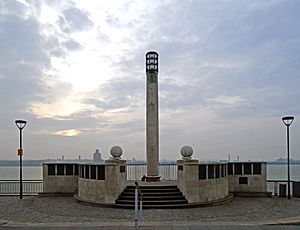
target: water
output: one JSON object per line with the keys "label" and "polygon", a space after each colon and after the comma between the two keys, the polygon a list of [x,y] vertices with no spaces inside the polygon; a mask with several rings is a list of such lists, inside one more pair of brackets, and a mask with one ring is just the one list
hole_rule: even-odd
{"label": "water", "polygon": [[[285,165],[268,165],[267,168],[267,179],[270,180],[287,180],[287,166]],[[291,180],[293,180],[300,181],[300,165],[290,165],[290,170]]]}
{"label": "water", "polygon": [[[42,180],[42,166],[24,166],[23,169],[23,180]],[[13,180],[18,180],[19,178],[19,167],[17,166],[0,166],[0,179],[3,180],[8,180],[6,179]]]}
{"label": "water", "polygon": [[[267,179],[270,180],[287,180],[287,166],[285,165],[268,165],[267,168]],[[24,166],[23,169],[23,179],[26,180],[42,180],[42,166]],[[0,166],[0,180],[8,179],[15,180],[19,179],[19,167],[17,166]],[[300,165],[292,165],[290,166],[291,176],[291,180],[293,180],[300,181]]]}

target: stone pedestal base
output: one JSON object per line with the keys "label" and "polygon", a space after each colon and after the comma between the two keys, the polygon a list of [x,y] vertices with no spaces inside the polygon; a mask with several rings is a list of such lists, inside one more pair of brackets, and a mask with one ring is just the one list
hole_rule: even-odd
{"label": "stone pedestal base", "polygon": [[161,176],[146,176],[146,181],[149,182],[155,182],[160,181]]}

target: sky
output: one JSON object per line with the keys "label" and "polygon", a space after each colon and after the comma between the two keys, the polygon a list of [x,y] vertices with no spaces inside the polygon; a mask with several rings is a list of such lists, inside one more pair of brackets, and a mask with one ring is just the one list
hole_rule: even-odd
{"label": "sky", "polygon": [[108,159],[110,148],[115,145],[122,146],[124,159],[145,159],[145,91],[146,87],[145,64],[145,54],[153,49],[159,53],[159,101],[160,159],[176,160],[180,158],[180,148],[185,145],[190,145],[194,151],[193,157],[200,160],[221,160],[226,159],[255,160],[265,160],[286,157],[286,128],[280,119],[286,115],[294,115],[295,119],[290,128],[291,158],[300,160],[300,0],[185,0],[114,0],[108,1],[88,0],[0,0],[0,159],[18,160],[19,131],[14,122],[17,119],[24,119],[29,123],[23,130],[24,159],[58,159],[63,155],[65,159],[90,158],[97,148],[104,159]]}

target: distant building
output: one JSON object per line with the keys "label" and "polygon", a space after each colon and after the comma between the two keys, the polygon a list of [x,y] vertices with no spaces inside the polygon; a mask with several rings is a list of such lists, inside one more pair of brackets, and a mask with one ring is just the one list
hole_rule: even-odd
{"label": "distant building", "polygon": [[101,152],[100,154],[99,149],[96,149],[96,151],[93,155],[93,162],[98,163],[102,163],[103,161],[103,160],[101,156]]}

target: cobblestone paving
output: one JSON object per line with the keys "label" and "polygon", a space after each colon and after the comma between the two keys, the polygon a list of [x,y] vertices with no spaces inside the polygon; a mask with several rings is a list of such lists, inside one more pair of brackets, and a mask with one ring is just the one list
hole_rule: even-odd
{"label": "cobblestone paving", "polygon": [[[204,223],[227,222],[237,222],[268,221],[296,217],[300,218],[300,199],[294,199],[290,200],[281,198],[234,198],[234,200],[228,204],[211,207],[199,208],[177,209],[167,209],[143,210],[143,222],[162,222],[166,223],[179,222],[200,222]],[[73,198],[65,197],[44,198],[32,197],[24,197],[22,201],[17,197],[0,197],[0,221],[15,221],[23,223],[60,223],[111,222],[126,222],[133,221],[134,210],[107,208],[87,205],[75,202]]]}

